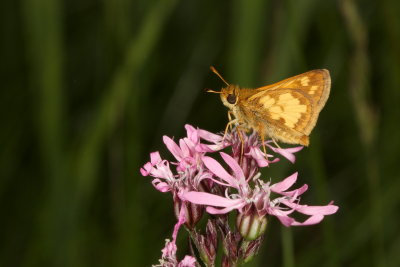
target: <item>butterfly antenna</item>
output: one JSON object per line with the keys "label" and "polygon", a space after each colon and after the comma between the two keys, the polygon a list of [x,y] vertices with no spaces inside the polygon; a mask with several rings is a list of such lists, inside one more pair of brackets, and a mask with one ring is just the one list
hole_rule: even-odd
{"label": "butterfly antenna", "polygon": [[211,71],[215,73],[225,84],[229,86],[229,84],[218,72],[213,66],[210,66]]}
{"label": "butterfly antenna", "polygon": [[211,89],[206,88],[205,90],[204,88],[205,92],[211,93],[215,93],[219,94],[223,93],[219,91],[215,91]]}

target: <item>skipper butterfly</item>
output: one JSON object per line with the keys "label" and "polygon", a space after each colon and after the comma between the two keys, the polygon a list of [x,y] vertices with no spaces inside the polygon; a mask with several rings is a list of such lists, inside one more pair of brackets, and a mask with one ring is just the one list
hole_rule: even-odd
{"label": "skipper butterfly", "polygon": [[211,70],[228,86],[223,88],[219,91],[207,90],[207,92],[219,93],[223,104],[229,108],[228,114],[229,120],[224,134],[226,134],[230,126],[234,125],[245,130],[253,130],[261,137],[265,152],[264,139],[270,137],[275,143],[277,141],[290,144],[299,144],[305,146],[309,146],[309,135],[315,126],[320,112],[324,106],[329,96],[331,83],[329,71],[325,69],[312,70],[276,83],[254,89],[242,88],[237,85],[228,84],[213,66]]}

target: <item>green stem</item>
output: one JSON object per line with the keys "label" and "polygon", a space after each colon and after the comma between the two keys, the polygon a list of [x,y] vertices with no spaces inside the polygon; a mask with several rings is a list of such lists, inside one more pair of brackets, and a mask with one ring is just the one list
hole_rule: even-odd
{"label": "green stem", "polygon": [[292,231],[290,228],[282,227],[282,236],[283,256],[283,267],[294,267],[294,259],[293,244],[293,240]]}

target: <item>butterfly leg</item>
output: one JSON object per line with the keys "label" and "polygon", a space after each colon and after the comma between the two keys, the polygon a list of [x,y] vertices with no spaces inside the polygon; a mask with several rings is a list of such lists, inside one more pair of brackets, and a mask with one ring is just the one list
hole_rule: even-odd
{"label": "butterfly leg", "polygon": [[264,135],[261,135],[261,139],[263,147],[263,151],[265,155],[265,157],[268,161],[268,156],[266,150],[265,139]]}
{"label": "butterfly leg", "polygon": [[232,119],[234,120],[230,120],[227,124],[224,132],[223,141],[224,141],[226,136],[228,132],[228,130],[231,126],[232,128],[232,124],[237,123],[237,119]]}
{"label": "butterfly leg", "polygon": [[243,165],[244,151],[244,141],[241,130],[242,130],[242,127],[238,126],[236,128],[237,133],[241,143],[240,154],[239,158],[239,162],[241,166]]}
{"label": "butterfly leg", "polygon": [[263,147],[263,151],[265,155],[266,160],[268,160],[268,158],[265,142],[265,135],[263,126],[260,123],[258,126],[257,132],[261,138],[261,142]]}
{"label": "butterfly leg", "polygon": [[236,123],[239,121],[235,118],[234,120],[232,117],[233,113],[232,111],[228,111],[228,122],[225,129],[224,134],[223,140],[225,140],[225,138],[227,134],[229,127],[232,132],[232,124]]}
{"label": "butterfly leg", "polygon": [[275,139],[272,138],[273,143],[277,146],[275,147],[279,147],[277,148],[282,149],[279,145],[275,140]]}
{"label": "butterfly leg", "polygon": [[[228,115],[228,121],[232,121],[233,119],[232,118],[233,112],[229,110],[227,113]],[[232,128],[231,129],[232,131]]]}
{"label": "butterfly leg", "polygon": [[245,154],[244,153],[244,142],[241,130],[241,127],[239,126],[235,129],[237,129],[238,136],[241,142],[241,155]]}

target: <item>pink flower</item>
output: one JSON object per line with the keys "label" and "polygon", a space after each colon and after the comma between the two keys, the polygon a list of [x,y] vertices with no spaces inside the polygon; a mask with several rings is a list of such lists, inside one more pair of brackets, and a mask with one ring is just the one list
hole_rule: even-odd
{"label": "pink flower", "polygon": [[198,147],[200,143],[200,139],[198,133],[199,132],[190,125],[186,125],[185,127],[187,131],[187,137],[183,138],[179,140],[179,146],[170,138],[164,135],[163,140],[168,149],[176,159],[178,161],[174,164],[178,165],[177,170],[179,172],[183,172],[190,168],[195,169],[200,162],[200,158],[203,153],[197,151],[196,147]]}
{"label": "pink flower", "polygon": [[269,148],[274,152],[278,153],[287,159],[292,163],[296,162],[295,161],[295,158],[294,153],[295,153],[303,149],[303,146],[294,147],[290,148],[281,148],[273,147],[273,146],[269,144],[273,142],[274,141],[267,141],[267,147]]}
{"label": "pink flower", "polygon": [[[152,182],[153,186],[161,192],[189,190],[197,189],[201,181],[206,178],[209,178],[210,174],[204,168],[203,156],[207,153],[214,153],[231,145],[233,157],[238,161],[241,159],[242,168],[246,176],[252,176],[257,172],[259,167],[265,167],[280,160],[276,158],[267,161],[265,154],[260,149],[261,144],[255,132],[249,136],[242,134],[243,144],[235,130],[228,134],[224,140],[223,136],[200,129],[196,129],[190,125],[185,125],[187,136],[179,140],[177,145],[174,140],[167,136],[163,136],[164,143],[176,160],[176,162],[171,162],[161,159],[159,152],[154,152],[150,154],[150,162],[148,162],[139,170],[144,177],[149,175],[155,177]],[[265,143],[269,149],[283,156],[294,163],[295,158],[294,153],[302,149],[302,146],[298,147],[283,149],[271,146],[269,141]],[[176,175],[171,171],[170,164],[176,165]],[[240,156],[242,144],[243,146],[244,155]],[[268,158],[273,158],[273,155],[267,155]],[[208,142],[203,144],[201,140]]]}
{"label": "pink flower", "polygon": [[[275,163],[279,161],[279,158],[274,158],[274,155],[270,154],[265,155],[265,154],[262,150],[262,144],[259,139],[259,136],[254,131],[252,134],[248,135],[242,132],[243,146],[243,150],[245,159],[244,164],[248,161],[247,164],[250,165],[255,163],[259,167],[264,167],[268,166],[272,163]],[[232,156],[238,160],[242,151],[242,141],[239,136],[238,131],[240,130],[234,130],[228,134],[226,138],[229,145],[232,146]],[[273,141],[265,141],[266,147],[274,152],[279,154],[286,158],[293,163],[295,162],[295,158],[294,153],[299,151],[304,147],[300,146],[291,148],[280,148],[272,146]],[[242,166],[245,172],[246,172],[246,167]]]}
{"label": "pink flower", "polygon": [[[205,165],[217,178],[212,177],[208,178],[221,185],[226,187],[225,197],[205,192],[199,192],[193,191],[182,193],[181,198],[192,203],[207,206],[206,211],[211,214],[223,214],[235,209],[241,213],[245,213],[254,208],[258,215],[263,216],[267,214],[275,216],[286,226],[309,225],[318,223],[327,215],[335,213],[339,208],[331,203],[325,206],[308,206],[299,204],[299,196],[307,190],[308,186],[304,185],[297,189],[290,191],[286,191],[297,181],[297,172],[278,183],[274,184],[266,183],[259,179],[259,174],[252,177],[245,177],[244,172],[234,158],[222,152],[220,154],[232,171],[232,175],[227,172],[216,160],[206,156],[202,157]],[[309,216],[309,218],[303,222],[299,222],[288,215],[296,211]],[[271,197],[272,192],[282,196],[274,198]],[[249,184],[250,180],[255,183],[252,188]]]}
{"label": "pink flower", "polygon": [[194,267],[196,266],[195,262],[196,264],[196,259],[194,257],[186,255],[184,259],[178,264],[178,267]]}
{"label": "pink flower", "polygon": [[182,261],[178,262],[177,258],[176,257],[177,247],[175,243],[167,239],[166,242],[165,246],[162,250],[162,257],[163,258],[159,259],[159,264],[152,266],[155,267],[196,267],[196,260],[193,256],[186,255]]}
{"label": "pink flower", "polygon": [[[206,152],[202,151],[203,147],[200,142],[200,138],[206,138],[209,140],[218,141],[219,136],[203,130],[196,129],[186,124],[187,136],[178,141],[179,145],[170,138],[166,136],[163,137],[164,143],[176,160],[174,163],[160,158],[159,152],[153,152],[150,156],[150,162],[146,163],[140,171],[143,176],[151,176],[155,178],[152,181],[153,186],[161,192],[171,192],[173,196],[175,214],[177,218],[182,205],[187,211],[186,226],[191,230],[202,217],[204,208],[189,202],[182,202],[178,196],[183,192],[188,191],[203,191],[207,185],[200,182],[212,174],[205,169],[202,161],[202,157]],[[171,170],[171,165],[177,165],[175,172]]]}
{"label": "pink flower", "polygon": [[[176,141],[167,136],[163,136],[164,143],[175,159],[171,161],[161,158],[159,152],[150,153],[150,160],[139,170],[143,176],[151,176],[153,186],[161,192],[171,192],[173,196],[174,210],[178,221],[173,230],[172,241],[166,240],[158,266],[167,267],[194,267],[198,263],[193,256],[186,256],[179,262],[176,256],[177,249],[176,242],[177,234],[183,223],[190,234],[193,246],[197,249],[198,254],[205,265],[213,265],[217,256],[218,240],[222,240],[222,251],[229,251],[221,261],[232,265],[252,258],[259,250],[268,221],[267,216],[276,216],[284,226],[310,225],[319,223],[326,216],[337,212],[338,208],[332,202],[324,206],[311,206],[300,204],[300,196],[309,188],[306,184],[296,189],[290,189],[297,180],[297,172],[275,184],[260,179],[260,168],[270,166],[280,160],[279,155],[294,163],[295,159],[294,153],[300,151],[303,147],[282,148],[273,146],[271,140],[262,143],[256,133],[247,134],[236,127],[224,136],[196,128],[190,125],[185,125],[187,136]],[[217,215],[208,220],[206,234],[197,233],[196,223],[202,218],[204,210],[211,214]],[[228,217],[219,215],[228,213],[236,209],[239,213],[236,219],[236,228],[231,228]],[[217,160],[209,156],[218,152],[230,170],[226,170]],[[308,216],[304,221],[298,221],[292,217],[295,212]],[[222,149],[229,150],[230,154],[221,152]],[[265,145],[268,154],[264,153],[263,145]],[[242,247],[244,240],[248,246]],[[222,238],[218,239],[218,232]]]}
{"label": "pink flower", "polygon": [[203,171],[203,165],[201,158],[204,153],[197,151],[197,148],[200,144],[200,140],[197,134],[197,130],[190,126],[187,126],[188,137],[179,140],[179,147],[170,137],[164,136],[163,139],[165,144],[177,161],[171,164],[177,165],[177,174],[173,174],[170,168],[170,162],[166,160],[162,160],[158,152],[154,152],[150,154],[150,162],[148,162],[140,169],[141,175],[155,177],[152,182],[154,187],[161,192],[175,191],[177,192],[189,189],[197,189],[201,180],[210,175]]}
{"label": "pink flower", "polygon": [[151,160],[142,167],[140,171],[143,176],[151,175],[157,179],[153,179],[152,183],[155,188],[160,191],[163,192],[171,191],[171,187],[172,188],[175,181],[176,180],[169,167],[169,162],[160,158],[159,152],[154,152],[150,154]]}

